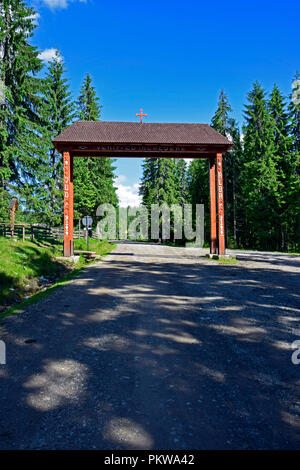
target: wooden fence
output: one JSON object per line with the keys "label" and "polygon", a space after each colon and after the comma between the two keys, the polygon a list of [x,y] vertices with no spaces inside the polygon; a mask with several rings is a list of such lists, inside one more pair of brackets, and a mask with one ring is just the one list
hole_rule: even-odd
{"label": "wooden fence", "polygon": [[[18,238],[22,238],[23,242],[27,239],[32,240],[36,239],[37,240],[41,239],[42,240],[58,240],[64,238],[64,232],[63,228],[56,228],[44,226],[23,224],[16,224],[14,227],[14,237]],[[0,236],[8,237],[12,237],[11,228],[9,223],[0,223]],[[80,230],[74,230],[74,239],[86,238],[86,231],[82,229]],[[91,231],[90,236],[94,239],[98,239],[97,235],[95,231]]]}

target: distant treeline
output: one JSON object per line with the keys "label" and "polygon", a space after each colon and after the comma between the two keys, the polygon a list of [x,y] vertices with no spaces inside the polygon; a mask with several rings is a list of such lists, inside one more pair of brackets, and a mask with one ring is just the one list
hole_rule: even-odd
{"label": "distant treeline", "polygon": [[[300,177],[299,173],[300,153],[300,105],[295,97],[299,97],[300,91],[299,73],[293,81],[294,90],[290,97],[285,98],[276,85],[268,96],[257,81],[249,93],[244,115],[245,121],[241,134],[238,124],[231,116],[232,110],[225,93],[221,91],[217,109],[211,123],[212,127],[230,139],[233,143],[232,149],[224,155],[224,188],[226,216],[226,241],[228,247],[265,249],[270,250],[299,250],[300,218],[299,214],[300,200]],[[206,232],[206,240],[209,240],[209,185],[208,164],[207,160],[195,159],[188,165],[184,160],[164,159],[149,159],[145,159],[142,183],[140,189],[144,204],[148,206],[155,203],[180,204],[185,202],[205,204]]]}
{"label": "distant treeline", "polygon": [[[60,225],[62,221],[63,197],[63,171],[61,155],[53,148],[52,139],[75,120],[100,120],[101,106],[89,73],[84,79],[79,96],[75,101],[71,95],[62,57],[57,50],[45,71],[37,49],[29,43],[36,27],[35,11],[23,1],[2,0],[0,12],[0,52],[2,59],[0,65],[0,221],[7,220],[9,201],[12,195],[18,196],[25,220],[31,222],[45,223],[52,226]],[[300,138],[300,104],[290,96],[284,97],[277,86],[267,95],[258,82],[248,94],[245,109],[245,122],[242,130],[232,116],[232,110],[225,93],[221,92],[216,112],[210,125],[233,141],[233,148],[224,155],[224,175],[226,210],[226,226],[227,246],[251,248],[287,250],[299,250],[299,231],[300,181],[299,172]],[[204,203],[206,214],[206,233],[209,240],[209,191],[208,164],[206,160],[194,160],[188,165],[184,160],[166,159],[145,159],[143,176],[140,189],[144,204],[159,203]],[[95,215],[96,208],[103,203],[118,204],[114,182],[114,168],[112,159],[77,158],[74,164],[74,178],[76,189],[74,197],[75,222],[82,216],[88,214]],[[300,81],[297,73],[293,80],[295,96],[300,94]]]}

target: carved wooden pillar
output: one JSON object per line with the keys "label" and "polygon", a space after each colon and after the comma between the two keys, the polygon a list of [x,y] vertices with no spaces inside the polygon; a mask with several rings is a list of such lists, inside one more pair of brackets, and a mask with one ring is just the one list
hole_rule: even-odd
{"label": "carved wooden pillar", "polygon": [[216,218],[216,170],[215,157],[210,157],[209,160],[210,185],[210,223],[211,231],[210,254],[216,254],[217,241]]}
{"label": "carved wooden pillar", "polygon": [[73,158],[70,154],[70,152],[63,152],[64,178],[64,257],[74,256],[73,224]]}
{"label": "carved wooden pillar", "polygon": [[222,158],[222,153],[217,153],[216,157],[217,161],[217,189],[218,211],[218,235],[219,255],[225,255],[225,230],[224,207],[224,200],[223,181]]}

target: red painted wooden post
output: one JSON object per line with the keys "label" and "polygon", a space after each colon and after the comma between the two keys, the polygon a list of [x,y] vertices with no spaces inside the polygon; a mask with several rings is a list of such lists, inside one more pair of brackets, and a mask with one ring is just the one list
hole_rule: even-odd
{"label": "red painted wooden post", "polygon": [[215,157],[210,157],[209,160],[210,185],[210,217],[211,231],[211,235],[210,254],[216,254],[217,241],[216,218],[216,184],[215,161]]}
{"label": "red painted wooden post", "polygon": [[218,191],[217,189],[218,199],[218,223],[219,255],[225,255],[225,234],[224,211],[224,202],[223,181],[222,158],[222,153],[217,153],[217,185]]}
{"label": "red painted wooden post", "polygon": [[63,152],[64,176],[64,256],[66,257],[73,256],[74,252],[73,229],[73,159],[70,154],[70,152]]}

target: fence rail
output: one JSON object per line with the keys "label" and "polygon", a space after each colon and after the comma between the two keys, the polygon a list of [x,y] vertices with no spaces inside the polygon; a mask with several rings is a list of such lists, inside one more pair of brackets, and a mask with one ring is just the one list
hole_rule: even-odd
{"label": "fence rail", "polygon": [[[14,227],[14,231],[13,236],[18,238],[22,238],[24,242],[25,239],[34,240],[34,239],[53,240],[53,239],[58,240],[64,238],[64,232],[63,228],[59,228],[42,226],[35,225],[21,224],[16,224]],[[12,237],[11,227],[9,223],[0,223],[0,236],[8,237]],[[80,239],[86,237],[86,231],[82,229],[80,230],[74,230],[74,239]],[[93,239],[97,239],[97,232],[91,231],[90,235]]]}

